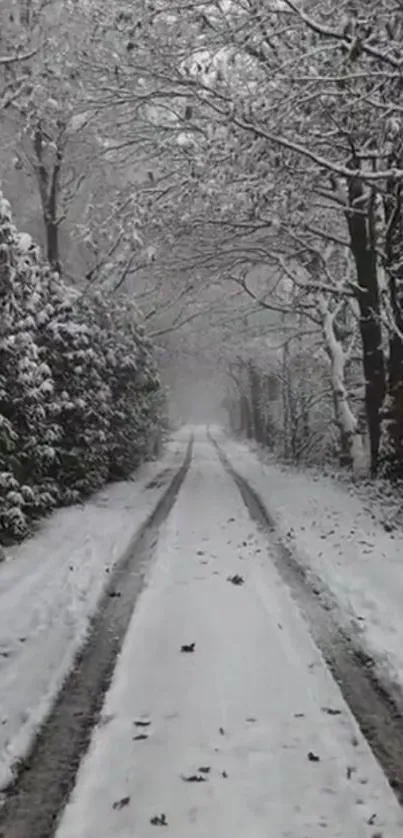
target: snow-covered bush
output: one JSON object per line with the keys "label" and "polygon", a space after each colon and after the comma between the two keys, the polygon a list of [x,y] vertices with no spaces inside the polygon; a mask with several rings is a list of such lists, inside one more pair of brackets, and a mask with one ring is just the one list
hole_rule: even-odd
{"label": "snow-covered bush", "polygon": [[[99,345],[104,357],[104,380],[109,396],[109,410],[105,441],[108,454],[108,476],[112,479],[123,478],[130,474],[147,455],[148,441],[153,431],[153,420],[158,414],[153,398],[154,392],[159,389],[159,379],[152,359],[151,348],[140,325],[138,311],[132,301],[126,299],[124,305],[111,295],[103,297],[99,294],[91,300],[91,313],[86,311],[86,321],[92,316],[97,326]],[[84,301],[81,306],[89,305]]]}
{"label": "snow-covered bush", "polygon": [[65,284],[41,259],[39,251],[28,236],[19,234],[12,223],[9,204],[0,196],[0,541],[25,537],[33,520],[58,505],[74,502],[100,486],[107,480],[128,476],[146,456],[159,421],[159,381],[150,346],[143,332],[137,310],[128,300],[116,300],[112,295],[83,295]]}

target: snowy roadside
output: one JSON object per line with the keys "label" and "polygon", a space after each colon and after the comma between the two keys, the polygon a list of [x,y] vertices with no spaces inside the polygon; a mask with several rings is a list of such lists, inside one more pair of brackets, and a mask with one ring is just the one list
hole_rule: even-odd
{"label": "snowy roadside", "polygon": [[270,515],[276,522],[280,535],[292,550],[297,560],[305,566],[312,575],[314,582],[322,581],[336,601],[349,629],[360,635],[360,642],[376,663],[378,676],[403,691],[403,628],[402,613],[403,591],[403,554],[398,530],[388,533],[379,522],[379,510],[375,508],[372,514],[364,506],[363,500],[353,487],[336,482],[330,478],[307,474],[272,462],[266,463],[244,443],[229,439],[217,428],[211,434],[219,443],[235,469],[259,495]]}
{"label": "snowy roadside", "polygon": [[[313,642],[297,608],[271,560],[266,537],[251,520],[233,481],[225,472],[212,445],[197,438],[190,471],[161,534],[149,582],[138,601],[88,753],[82,761],[75,789],[58,827],[56,838],[152,838],[157,825],[176,838],[261,838],[279,836],[321,838],[325,834],[347,838],[398,838],[402,833],[402,813],[388,784]],[[242,574],[245,584],[229,584],[231,574]]]}
{"label": "snowy roadside", "polygon": [[185,428],[168,444],[164,455],[160,460],[145,464],[137,473],[134,480],[113,484],[105,488],[83,505],[59,510],[43,523],[37,534],[22,544],[7,550],[7,560],[0,565],[0,789],[12,779],[12,765],[26,753],[38,728],[46,715],[70,668],[75,654],[82,643],[92,615],[108,580],[111,569],[127,548],[136,532],[148,518],[169,481],[182,462],[189,434]]}

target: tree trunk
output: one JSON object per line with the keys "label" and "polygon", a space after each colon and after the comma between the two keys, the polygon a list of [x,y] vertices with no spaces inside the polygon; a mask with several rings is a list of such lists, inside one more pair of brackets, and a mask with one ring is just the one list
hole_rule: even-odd
{"label": "tree trunk", "polygon": [[246,423],[246,435],[248,439],[253,439],[254,435],[253,430],[253,421],[251,409],[249,401],[245,395],[244,400],[245,411]]}
{"label": "tree trunk", "polygon": [[261,413],[261,397],[260,376],[258,371],[250,363],[249,370],[251,400],[254,436],[257,442],[262,443],[264,440],[264,428]]}
{"label": "tree trunk", "polygon": [[282,368],[281,395],[282,393],[283,425],[283,454],[286,459],[288,459],[290,454],[290,415],[289,392],[288,347],[286,343],[283,349]]}
{"label": "tree trunk", "polygon": [[59,235],[58,210],[60,187],[60,181],[64,152],[64,136],[65,126],[61,126],[60,133],[57,139],[55,156],[52,165],[46,160],[46,146],[42,122],[39,120],[36,127],[33,141],[36,158],[36,171],[42,207],[42,212],[45,230],[47,259],[52,268],[60,273],[61,269],[59,246]]}
{"label": "tree trunk", "polygon": [[60,273],[61,271],[59,247],[59,228],[55,220],[45,217],[46,245],[47,258],[52,268]]}
{"label": "tree trunk", "polygon": [[331,364],[331,378],[334,398],[336,418],[340,431],[342,456],[345,460],[345,464],[351,466],[355,474],[362,474],[365,469],[365,453],[362,438],[359,430],[358,421],[350,407],[345,381],[345,357],[342,346],[336,337],[334,330],[334,323],[336,311],[330,311],[329,306],[324,297],[319,297],[319,308],[322,319],[322,325],[326,349]]}
{"label": "tree trunk", "polygon": [[395,478],[403,478],[403,312],[403,227],[402,206],[403,196],[402,185],[388,184],[388,191],[391,197],[389,205],[393,208],[391,212],[386,213],[386,225],[388,232],[386,243],[386,262],[385,269],[389,279],[388,286],[390,301],[390,309],[393,319],[393,323],[389,346],[388,371],[388,390],[384,413],[386,437],[383,451],[385,471],[388,476]]}
{"label": "tree trunk", "polygon": [[264,445],[270,449],[274,449],[274,425],[272,415],[271,402],[275,400],[278,396],[278,381],[270,374],[266,374],[264,381],[264,388],[266,409],[264,419]]}
{"label": "tree trunk", "polygon": [[365,401],[370,443],[371,473],[374,477],[378,470],[379,450],[381,434],[381,411],[385,394],[385,375],[380,318],[380,309],[376,252],[371,229],[373,221],[371,206],[365,213],[363,206],[363,185],[357,177],[352,177],[349,186],[349,193],[351,212],[347,217],[350,235],[351,249],[355,260],[357,275],[357,284],[355,290],[360,312],[359,323],[363,352],[363,361],[365,381]]}

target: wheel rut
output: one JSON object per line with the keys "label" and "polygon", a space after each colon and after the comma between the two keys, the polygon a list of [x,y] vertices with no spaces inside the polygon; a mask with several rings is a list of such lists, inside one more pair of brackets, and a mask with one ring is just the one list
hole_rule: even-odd
{"label": "wheel rut", "polygon": [[18,766],[14,782],[3,791],[0,812],[0,838],[50,838],[55,832],[60,815],[72,789],[80,762],[89,744],[92,731],[98,720],[105,694],[111,681],[117,657],[121,649],[137,599],[144,585],[146,573],[158,540],[159,529],[168,516],[175,502],[192,460],[193,439],[190,439],[184,460],[153,511],[116,566],[91,624],[85,644],[80,651],[47,719],[38,734],[28,757]]}
{"label": "wheel rut", "polygon": [[313,638],[328,666],[375,757],[382,768],[401,806],[403,806],[403,696],[392,696],[387,686],[378,679],[375,672],[375,664],[362,645],[358,636],[351,635],[343,624],[342,616],[332,595],[320,582],[325,597],[319,596],[321,592],[292,552],[281,540],[275,522],[258,495],[233,466],[216,440],[209,435],[210,440],[215,447],[225,469],[235,482],[251,517],[268,536],[272,555],[279,573],[286,584],[304,617]]}

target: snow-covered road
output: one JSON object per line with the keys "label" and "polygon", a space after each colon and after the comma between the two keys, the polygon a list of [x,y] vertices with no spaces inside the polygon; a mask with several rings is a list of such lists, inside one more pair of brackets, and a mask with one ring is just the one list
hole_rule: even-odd
{"label": "snow-covered road", "polygon": [[162,459],[142,466],[134,480],[111,484],[82,505],[59,510],[43,524],[33,537],[7,551],[8,560],[0,565],[0,790],[13,778],[13,765],[26,754],[40,725],[48,713],[82,643],[113,568],[128,548],[134,536],[147,519],[183,460],[190,432],[185,429],[170,442]]}
{"label": "snow-covered road", "polygon": [[[79,772],[75,789],[59,825],[56,838],[149,838],[160,827],[175,838],[321,838],[326,835],[332,838],[396,838],[403,834],[402,812],[321,658],[294,603],[272,564],[267,539],[253,524],[234,484],[225,472],[211,443],[202,432],[196,436],[193,463],[173,509],[163,529],[147,586],[136,607],[97,729]],[[237,573],[245,582],[236,586],[227,579]],[[180,651],[182,646],[195,643],[193,652]]]}

